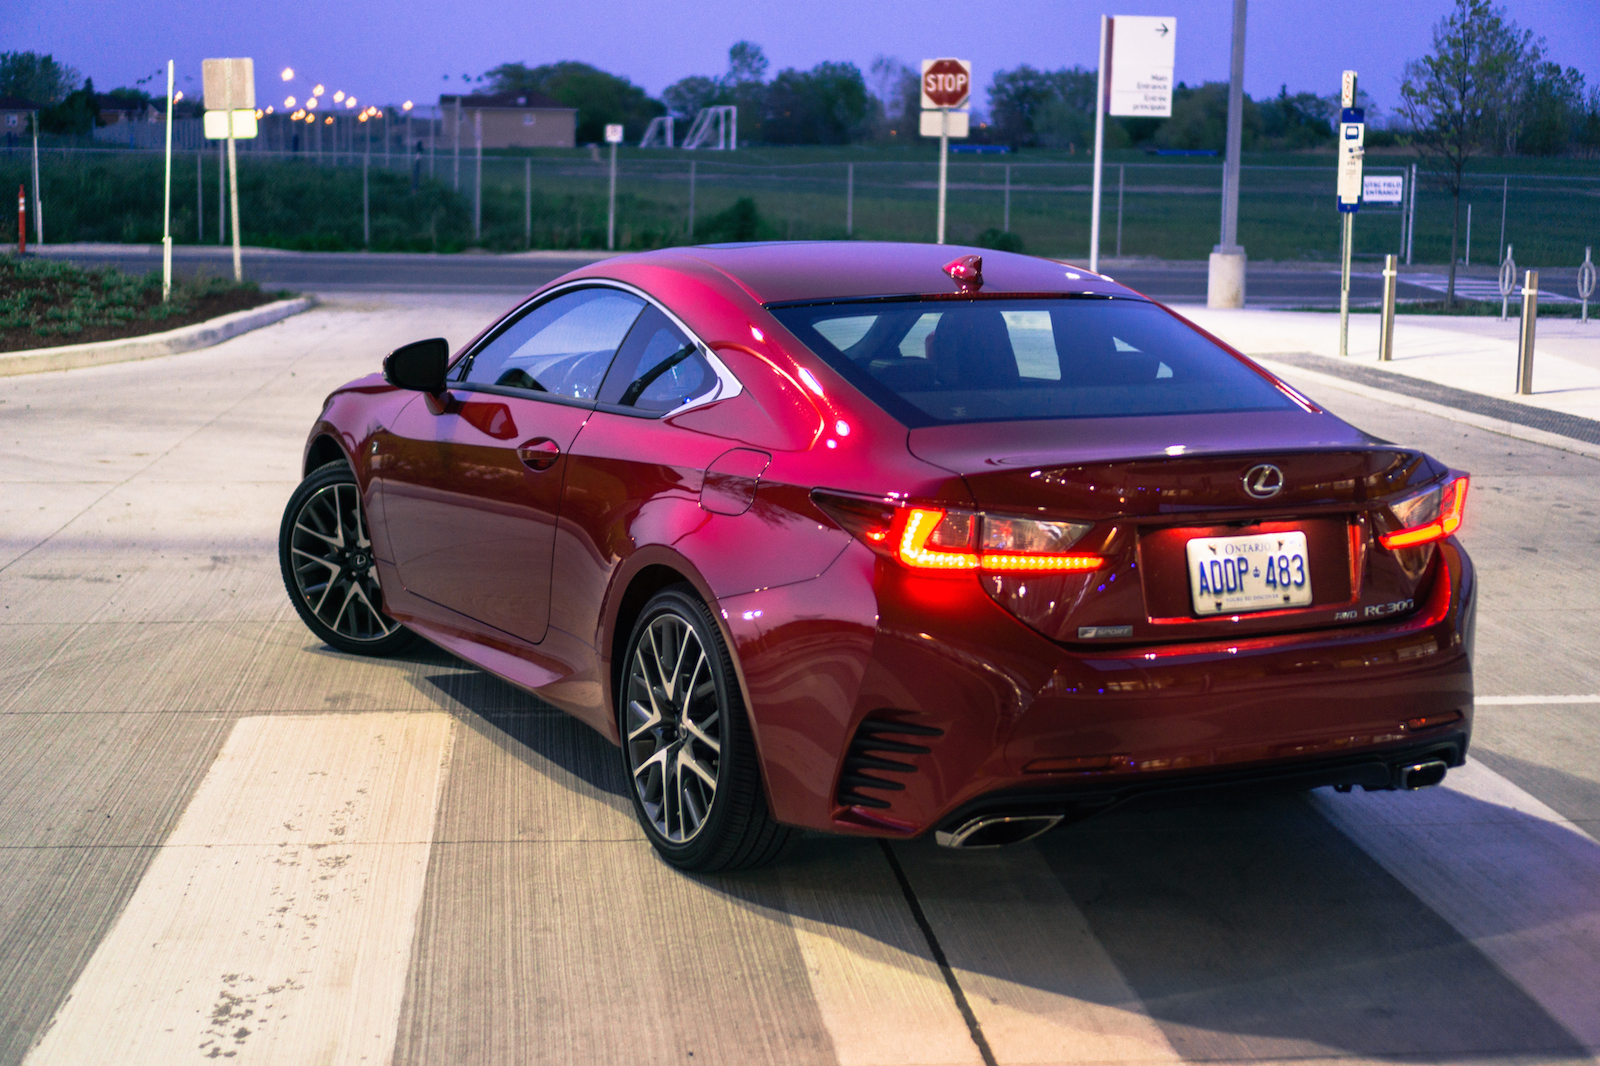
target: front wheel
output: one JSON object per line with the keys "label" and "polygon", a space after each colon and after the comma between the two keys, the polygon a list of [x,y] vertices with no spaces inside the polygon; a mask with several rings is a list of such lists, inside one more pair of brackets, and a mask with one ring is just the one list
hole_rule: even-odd
{"label": "front wheel", "polygon": [[668,863],[680,869],[703,872],[756,867],[776,858],[790,839],[792,830],[770,819],[748,722],[728,651],[707,608],[686,585],[659,592],[640,614],[627,647],[617,699],[623,762],[636,812],[650,842]]}
{"label": "front wheel", "polygon": [[336,462],[317,468],[302,481],[289,500],[280,526],[279,549],[281,570],[286,589],[300,617],[319,638],[340,651],[377,656],[392,654],[412,642],[413,634],[383,612],[383,601],[358,485],[348,464]]}

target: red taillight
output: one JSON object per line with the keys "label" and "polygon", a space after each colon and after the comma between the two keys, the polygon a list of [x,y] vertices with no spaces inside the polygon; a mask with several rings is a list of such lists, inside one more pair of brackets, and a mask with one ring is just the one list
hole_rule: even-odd
{"label": "red taillight", "polygon": [[950,572],[981,570],[996,572],[1087,572],[1100,568],[1105,560],[1098,554],[1052,550],[1068,546],[1091,528],[1090,524],[1005,517],[958,509],[903,505],[818,491],[812,495],[816,503],[839,524],[875,550],[915,570]]}
{"label": "red taillight", "polygon": [[1432,507],[1426,508],[1433,515],[1430,520],[1379,535],[1380,544],[1389,549],[1397,549],[1421,545],[1443,539],[1455,533],[1461,525],[1469,482],[1468,475],[1460,475],[1439,489],[1405,502],[1432,503],[1425,498],[1436,492],[1440,493],[1436,509]]}

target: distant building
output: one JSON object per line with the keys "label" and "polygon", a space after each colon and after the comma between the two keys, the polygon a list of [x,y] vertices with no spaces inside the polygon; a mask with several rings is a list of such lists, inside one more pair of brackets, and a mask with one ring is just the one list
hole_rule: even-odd
{"label": "distant building", "polygon": [[102,127],[127,122],[139,122],[156,123],[164,120],[164,100],[159,104],[152,102],[143,102],[109,94],[95,94],[93,104],[97,114],[97,124]]}
{"label": "distant building", "polygon": [[461,124],[460,137],[463,149],[475,144],[475,117],[481,115],[484,148],[569,147],[574,146],[576,109],[563,106],[551,98],[535,93],[508,93],[504,94],[449,94],[440,96],[441,146],[451,146],[456,140],[451,125],[458,120]]}
{"label": "distant building", "polygon": [[40,110],[39,105],[17,97],[0,96],[0,136],[7,147],[15,146],[20,138],[26,135],[31,137],[31,125],[29,116]]}

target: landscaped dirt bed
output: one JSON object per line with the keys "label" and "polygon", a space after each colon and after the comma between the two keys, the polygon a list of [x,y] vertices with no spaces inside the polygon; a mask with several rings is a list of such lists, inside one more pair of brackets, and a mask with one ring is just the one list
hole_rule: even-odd
{"label": "landscaped dirt bed", "polygon": [[110,268],[88,270],[49,260],[0,256],[0,353],[127,338],[159,333],[270,303],[294,295],[286,292],[264,292],[253,282],[238,283],[220,278],[175,279],[170,299],[163,303],[159,273],[135,277]]}

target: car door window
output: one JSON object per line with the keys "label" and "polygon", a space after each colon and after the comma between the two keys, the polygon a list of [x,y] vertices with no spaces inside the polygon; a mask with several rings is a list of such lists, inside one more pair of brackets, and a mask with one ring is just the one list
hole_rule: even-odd
{"label": "car door window", "polygon": [[465,376],[465,384],[517,388],[580,400],[594,400],[616,350],[639,315],[646,302],[630,293],[598,287],[571,291],[537,306],[500,333],[475,354]]}
{"label": "car door window", "polygon": [[643,311],[624,342],[600,393],[600,402],[625,406],[641,411],[664,413],[694,402],[714,397],[722,385],[718,374],[697,346],[660,310],[652,306]]}

